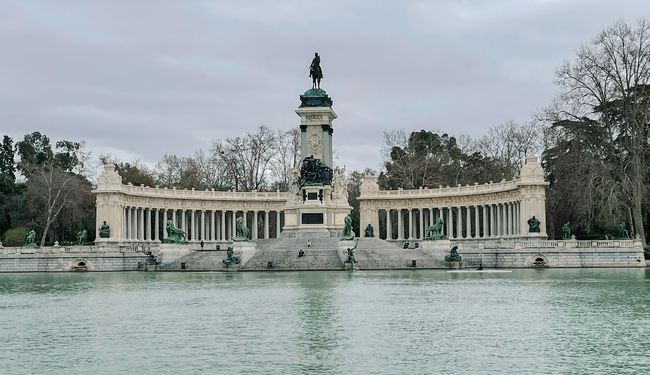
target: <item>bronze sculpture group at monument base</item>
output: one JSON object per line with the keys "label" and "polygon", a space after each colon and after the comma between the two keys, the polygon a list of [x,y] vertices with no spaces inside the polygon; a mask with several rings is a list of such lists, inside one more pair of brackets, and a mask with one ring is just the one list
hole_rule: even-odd
{"label": "bronze sculpture group at monument base", "polygon": [[341,240],[353,240],[355,236],[352,226],[352,220],[350,215],[347,215],[344,220],[344,227],[343,232],[341,236]]}
{"label": "bronze sculpture group at monument base", "polygon": [[105,220],[103,223],[99,228],[99,237],[102,238],[110,238],[110,227]]}
{"label": "bronze sculpture group at monument base", "polygon": [[425,233],[424,239],[427,240],[433,241],[440,240],[448,238],[443,235],[444,221],[440,216],[436,222],[436,223],[428,227]]}
{"label": "bronze sculpture group at monument base", "polygon": [[326,165],[320,160],[313,157],[313,155],[304,158],[301,164],[300,173],[299,186],[301,187],[313,185],[331,185],[332,181],[333,173],[332,169]]}
{"label": "bronze sculpture group at monument base", "polygon": [[27,234],[25,242],[23,246],[28,247],[35,247],[38,245],[34,242],[36,241],[36,233],[34,230],[30,230]]}
{"label": "bronze sculpture group at monument base", "polygon": [[231,266],[232,265],[240,264],[241,261],[240,258],[234,255],[234,251],[232,247],[228,247],[227,250],[226,254],[226,258],[222,260],[223,263],[226,267],[227,268]]}
{"label": "bronze sculpture group at monument base", "polygon": [[235,242],[248,241],[250,240],[250,233],[244,221],[244,217],[238,217],[236,220],[236,236],[234,239]]}

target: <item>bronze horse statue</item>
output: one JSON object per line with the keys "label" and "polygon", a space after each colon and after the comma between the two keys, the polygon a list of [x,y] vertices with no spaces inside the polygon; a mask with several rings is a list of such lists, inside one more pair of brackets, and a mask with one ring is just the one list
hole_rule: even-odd
{"label": "bronze horse statue", "polygon": [[310,66],[310,77],[311,77],[313,81],[313,85],[312,89],[320,89],[320,82],[323,77],[323,75],[322,70],[320,66],[320,56],[316,52],[314,57]]}

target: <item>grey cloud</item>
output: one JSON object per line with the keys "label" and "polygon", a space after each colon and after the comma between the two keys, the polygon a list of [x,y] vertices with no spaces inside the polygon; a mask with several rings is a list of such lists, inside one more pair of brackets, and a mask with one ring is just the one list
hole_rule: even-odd
{"label": "grey cloud", "polygon": [[4,46],[0,68],[0,131],[17,138],[37,129],[56,139],[83,139],[96,156],[103,151],[125,158],[137,157],[152,165],[165,153],[189,155],[199,148],[208,149],[211,139],[238,136],[264,123],[278,130],[297,126],[298,95],[311,86],[306,72],[314,50],[321,53],[325,78],[322,85],[334,99],[334,108],[340,117],[335,123],[335,148],[338,159],[350,169],[375,168],[379,165],[383,130],[397,127],[413,130],[438,128],[453,133],[483,134],[487,128],[509,120],[526,121],[536,110],[550,102],[554,94],[554,71],[564,59],[571,58],[580,43],[586,43],[600,30],[620,17],[630,22],[649,13],[646,1],[544,1],[504,0],[485,2],[444,1],[429,2],[321,1],[252,2],[114,1],[82,2],[3,2],[0,6],[0,45]]}

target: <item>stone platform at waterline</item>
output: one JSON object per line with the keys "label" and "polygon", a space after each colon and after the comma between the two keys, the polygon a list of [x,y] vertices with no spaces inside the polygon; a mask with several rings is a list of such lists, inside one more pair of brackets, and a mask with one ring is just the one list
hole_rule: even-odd
{"label": "stone platform at waterline", "polygon": [[[155,243],[139,246],[103,247],[93,246],[79,246],[41,249],[16,247],[0,249],[0,272],[133,271],[149,269],[159,271],[277,271],[346,270],[347,248],[354,247],[355,269],[362,270],[418,269],[447,269],[451,266],[445,259],[451,246],[458,246],[458,252],[462,256],[464,268],[520,268],[645,267],[641,241],[635,240],[582,241],[570,240],[546,241],[526,241],[510,240],[465,242],[445,241],[425,241],[416,248],[403,249],[400,243],[373,238],[359,238],[352,241],[340,241],[335,238],[316,238],[312,239],[281,238],[254,241],[234,242],[229,243],[241,263],[226,266],[223,261],[226,257],[226,247],[219,250],[201,250],[192,244],[161,244]],[[151,251],[159,263],[154,267],[145,267],[147,257],[143,251]],[[304,254],[299,256],[300,249]]]}

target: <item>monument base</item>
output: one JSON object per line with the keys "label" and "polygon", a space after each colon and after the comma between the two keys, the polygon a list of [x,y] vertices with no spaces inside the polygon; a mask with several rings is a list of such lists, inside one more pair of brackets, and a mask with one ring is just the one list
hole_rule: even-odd
{"label": "monument base", "polygon": [[517,239],[523,241],[543,241],[548,239],[548,236],[544,233],[532,232],[528,232],[530,233],[525,233],[520,235]]}
{"label": "monument base", "polygon": [[240,267],[248,262],[256,252],[256,242],[252,241],[234,241],[233,244],[233,250],[235,256],[239,257],[240,261]]}
{"label": "monument base", "polygon": [[440,239],[442,240],[428,241],[422,241],[420,244],[420,248],[426,251],[430,251],[434,259],[443,260],[449,253],[452,247],[450,239]]}

